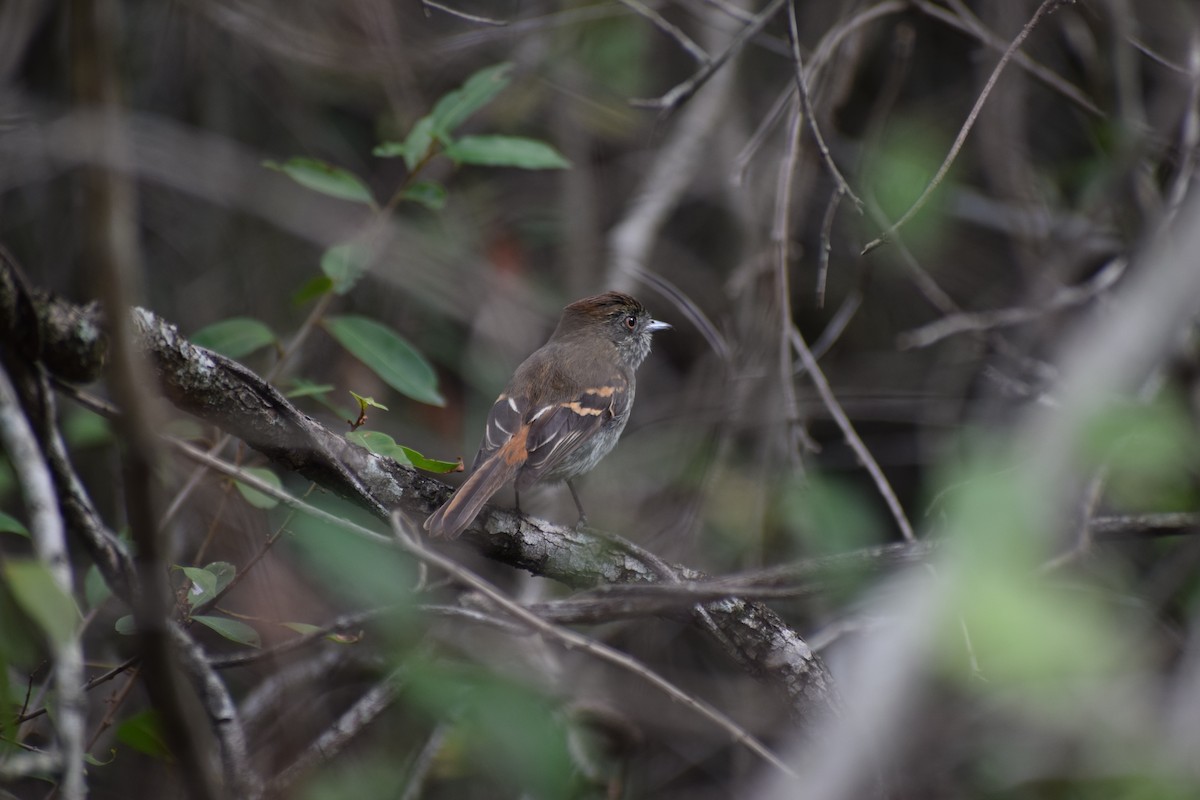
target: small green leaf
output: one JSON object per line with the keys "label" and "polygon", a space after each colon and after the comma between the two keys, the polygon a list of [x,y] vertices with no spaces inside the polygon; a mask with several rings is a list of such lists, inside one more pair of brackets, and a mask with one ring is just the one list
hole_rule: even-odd
{"label": "small green leaf", "polygon": [[402,143],[394,142],[385,142],[375,148],[372,153],[378,157],[403,157],[407,168],[411,173],[426,157],[435,143],[434,132],[434,123],[432,117],[426,116],[418,120]]}
{"label": "small green leaf", "polygon": [[172,756],[166,743],[158,713],[153,709],[147,709],[128,718],[119,725],[116,732],[117,739],[137,751],[162,760],[173,761]]}
{"label": "small green leaf", "polygon": [[370,407],[377,408],[385,411],[389,410],[386,406],[379,403],[371,397],[367,397],[361,396],[352,391],[348,391],[356,400],[363,411]]}
{"label": "small green leaf", "polygon": [[460,88],[450,92],[440,99],[429,116],[432,120],[434,129],[440,133],[448,135],[454,131],[474,113],[492,100],[510,81],[511,63],[505,62],[481,70],[472,75]]}
{"label": "small green leaf", "polygon": [[434,211],[441,210],[446,205],[447,194],[445,188],[439,184],[425,181],[416,183],[406,189],[401,195],[402,199],[416,202]]}
{"label": "small green leaf", "polygon": [[0,532],[5,532],[14,533],[29,538],[30,534],[26,526],[14,517],[4,512],[0,512]]}
{"label": "small green leaf", "polygon": [[261,348],[276,343],[276,337],[270,328],[260,321],[245,317],[238,317],[211,324],[193,334],[191,338],[192,343],[216,352],[232,359],[239,359]]}
{"label": "small green leaf", "polygon": [[403,466],[411,466],[422,470],[439,474],[464,470],[461,459],[455,462],[440,461],[428,458],[412,448],[397,444],[391,436],[377,431],[355,431],[346,434],[347,440],[364,447],[379,455],[392,458]]}
{"label": "small green leaf", "polygon": [[344,243],[328,248],[321,258],[320,267],[323,273],[330,279],[332,289],[336,294],[343,295],[349,292],[357,283],[365,272],[368,262],[364,255],[361,245],[354,243]]}
{"label": "small green leaf", "polygon": [[313,625],[308,623],[294,622],[286,622],[281,625],[299,634],[304,635],[310,634],[321,629],[319,626]]}
{"label": "small green leaf", "polygon": [[29,559],[11,559],[2,564],[4,578],[15,600],[30,618],[35,621],[49,640],[58,645],[66,644],[72,639],[81,616],[73,598],[62,591],[56,583],[47,568],[40,562]]}
{"label": "small green leaf", "polygon": [[226,618],[202,615],[192,617],[193,621],[198,622],[210,628],[228,640],[256,648],[261,646],[261,641],[259,635],[255,629],[240,621]]}
{"label": "small green leaf", "polygon": [[215,592],[219,593],[225,589],[232,581],[236,575],[236,567],[231,563],[222,561],[209,563],[204,569],[216,578]]}
{"label": "small green leaf", "polygon": [[421,402],[439,406],[445,403],[436,388],[436,375],[427,360],[394,330],[378,322],[361,316],[327,317],[323,324],[331,335],[348,351],[370,368],[390,386],[405,395]]}
{"label": "small green leaf", "polygon": [[522,137],[491,135],[465,136],[451,143],[446,149],[446,155],[458,163],[504,167],[514,167],[526,169],[564,169],[570,167],[570,163],[551,146],[541,141]]}
{"label": "small green leaf", "polygon": [[334,285],[329,276],[323,274],[315,276],[303,284],[292,296],[292,302],[297,305],[301,305],[333,291]]}
{"label": "small green leaf", "polygon": [[296,157],[282,163],[267,161],[263,162],[264,167],[284,173],[301,185],[323,194],[341,199],[363,203],[375,207],[375,201],[368,187],[359,177],[348,171],[317,159]]}
{"label": "small green leaf", "polygon": [[138,632],[132,615],[125,615],[115,621],[114,628],[117,633],[128,636],[134,635]]}
{"label": "small green leaf", "polygon": [[107,761],[103,761],[89,753],[84,753],[84,759],[86,763],[92,766],[101,767],[111,764],[116,759],[116,748],[110,748],[110,756]]}
{"label": "small green leaf", "polygon": [[460,472],[465,469],[461,458],[454,462],[443,461],[430,458],[407,446],[399,445],[411,465],[425,471],[440,474],[452,472]]}
{"label": "small green leaf", "polygon": [[92,565],[85,574],[84,585],[84,596],[88,609],[96,609],[111,595],[111,591],[96,565]]}
{"label": "small green leaf", "polygon": [[293,389],[284,394],[286,398],[293,399],[326,394],[334,390],[334,386],[330,384],[317,384],[304,379],[297,378],[293,380]]}
{"label": "small green leaf", "polygon": [[[249,504],[257,508],[268,509],[278,505],[278,500],[240,482],[235,482],[236,487]],[[258,467],[249,467],[242,470],[279,489],[282,490],[282,482],[270,469]]]}
{"label": "small green leaf", "polygon": [[193,608],[199,607],[216,595],[216,576],[204,569],[193,567],[179,567],[193,584],[188,593],[189,600]]}
{"label": "small green leaf", "polygon": [[347,440],[366,448],[377,455],[392,458],[403,466],[412,466],[408,461],[407,456],[391,436],[377,431],[352,431],[345,435]]}

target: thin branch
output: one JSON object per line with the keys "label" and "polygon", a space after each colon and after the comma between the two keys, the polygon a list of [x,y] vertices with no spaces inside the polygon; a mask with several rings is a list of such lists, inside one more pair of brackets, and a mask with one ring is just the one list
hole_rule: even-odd
{"label": "thin branch", "polygon": [[[913,0],[913,4],[925,14],[974,37],[987,46],[1002,53],[1007,46],[1004,40],[987,28],[969,8],[957,0],[949,0],[955,9],[954,13],[928,0]],[[1021,51],[1013,56],[1014,62],[1046,85],[1098,118],[1105,119],[1109,116],[1091,100],[1077,87]]]}
{"label": "thin branch", "polygon": [[191,679],[197,695],[209,718],[213,733],[218,743],[224,778],[224,791],[226,796],[253,800],[261,795],[260,782],[249,761],[246,735],[239,715],[228,689],[208,663],[203,650],[179,625],[172,623],[169,628],[169,634],[183,670]]}
{"label": "thin branch", "polygon": [[798,26],[794,3],[788,3],[788,30],[795,70],[795,78],[801,100],[801,107],[825,164],[838,185],[839,192],[848,196],[854,203],[858,211],[862,214],[863,202],[854,192],[837,166],[821,133],[812,104],[800,50]]}
{"label": "thin branch", "polygon": [[704,701],[683,691],[632,657],[607,645],[546,621],[510,599],[492,584],[448,558],[426,548],[404,529],[405,522],[398,511],[392,514],[392,528],[397,542],[415,558],[450,575],[457,581],[484,595],[507,613],[545,636],[558,641],[569,649],[577,648],[631,673],[657,688],[673,699],[706,718],[730,734],[733,738],[784,774],[794,777],[798,775],[754,737],[727,716]]}
{"label": "thin branch", "polygon": [[1091,278],[1081,285],[1061,288],[1045,304],[1035,307],[1023,306],[972,313],[959,313],[944,317],[914,330],[900,334],[897,340],[899,349],[914,349],[927,347],[948,337],[967,332],[980,332],[1023,324],[1041,319],[1050,314],[1082,305],[1112,288],[1125,272],[1127,261],[1121,257],[1111,261]]}
{"label": "thin branch", "polygon": [[696,93],[735,53],[739,52],[748,40],[759,33],[781,8],[786,0],[770,0],[767,6],[739,31],[726,49],[715,57],[710,59],[695,73],[689,78],[658,98],[630,100],[633,106],[658,109],[665,113],[669,113]]}
{"label": "thin branch", "polygon": [[[70,558],[67,551],[64,526],[57,499],[54,482],[30,424],[22,410],[16,391],[6,371],[0,365],[0,445],[12,465],[30,520],[29,528],[35,552],[57,589],[67,598],[74,595]],[[85,796],[84,759],[85,714],[80,686],[83,674],[83,656],[77,630],[62,639],[47,635],[47,640],[54,657],[55,714],[54,721],[63,758],[61,788],[64,800],[82,800]]]}
{"label": "thin branch", "polygon": [[461,11],[448,6],[434,0],[421,0],[427,16],[429,15],[429,9],[434,9],[450,15],[456,17],[472,22],[485,25],[497,27],[503,27],[510,24],[504,20],[485,17]]}
{"label": "thin branch", "polygon": [[829,384],[798,329],[793,327],[791,331],[792,344],[826,407],[842,432],[844,437],[870,475],[889,508],[905,540],[911,542],[916,542],[915,533],[904,512],[903,508],[878,464],[855,430],[835,396]]}
{"label": "thin branch", "polygon": [[1044,16],[1070,0],[1044,0],[1009,46],[993,70],[939,169],[932,179],[909,209],[887,229],[863,248],[862,254],[866,255],[883,244],[913,218],[924,206],[934,191],[938,188],[956,159],[983,106],[1004,69],[1028,36]]}
{"label": "thin branch", "polygon": [[708,64],[711,59],[708,53],[679,28],[667,20],[663,16],[653,9],[636,0],[618,0],[621,4],[626,6],[639,15],[645,17],[668,36],[673,39],[696,61],[702,65]]}
{"label": "thin branch", "polygon": [[391,705],[399,694],[399,679],[397,671],[383,679],[363,695],[291,763],[270,781],[267,792],[269,796],[280,796],[305,772],[317,765],[333,758],[369,724]]}

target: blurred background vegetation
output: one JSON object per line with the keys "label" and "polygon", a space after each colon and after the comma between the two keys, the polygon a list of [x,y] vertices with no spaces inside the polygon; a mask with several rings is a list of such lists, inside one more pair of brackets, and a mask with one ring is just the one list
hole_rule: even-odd
{"label": "blurred background vegetation", "polygon": [[[814,797],[1183,798],[1197,793],[1197,546],[1196,339],[1187,321],[1123,401],[1075,418],[1060,406],[1066,344],[1118,312],[1122,290],[1146,271],[1145,247],[1197,221],[1187,213],[1200,130],[1200,11],[1185,0],[948,0],[579,2],[366,0],[12,0],[0,6],[0,239],[34,285],[83,304],[100,295],[84,174],[105,161],[92,142],[92,80],[118,89],[136,188],[137,303],[265,376],[331,430],[380,433],[430,459],[471,464],[487,409],[517,363],[546,339],[565,303],[609,288],[630,291],[675,329],[657,336],[622,443],[580,486],[592,525],[715,576],[793,562],[819,571],[770,604],[830,665],[849,703],[898,680],[855,788],[813,788]],[[537,637],[421,611],[459,595],[433,574],[417,594],[418,568],[391,549],[364,544],[210,473],[167,528],[171,563],[194,570],[222,562],[247,575],[193,635],[215,660],[250,646],[268,649],[348,613],[373,612],[324,641],[220,672],[245,717],[253,766],[287,797],[798,797],[763,780],[763,764],[683,708],[619,671]],[[681,619],[645,615],[583,628],[717,707],[784,754],[833,737],[797,724],[773,693]],[[92,798],[186,795],[136,674],[123,673],[86,694]],[[44,631],[11,577],[0,597],[0,663],[7,702],[0,740],[8,755],[55,749],[53,719],[25,717],[53,697]],[[89,492],[113,530],[126,527],[119,443],[101,418],[64,398],[60,424]],[[137,655],[120,622],[131,612],[107,594],[84,553],[71,550],[88,678]],[[1067,477],[1040,501],[1021,481],[1030,451],[1008,452],[1041,409],[1075,432]],[[386,707],[330,760],[285,770],[366,691],[390,685]],[[903,552],[908,524],[922,541],[955,540],[957,559],[895,580],[880,554]],[[27,515],[12,468],[0,475],[4,563],[28,560]],[[526,603],[565,596],[565,588],[454,549],[453,554]],[[921,209],[879,247],[862,251],[919,199],[970,122],[961,150]],[[548,486],[522,509],[568,525],[574,516],[567,492]],[[6,781],[13,797],[52,797],[54,769]],[[1043,13],[972,117],[1003,52],[1041,9]],[[220,434],[178,413],[167,430],[209,446]],[[174,497],[194,469],[184,461],[163,466],[158,491]],[[801,114],[789,17],[793,14],[812,114]],[[931,628],[896,650],[871,650],[908,629],[918,608]],[[840,412],[817,389],[800,353],[811,345]],[[184,594],[225,578],[173,569],[172,585]],[[234,441],[221,454],[252,468],[270,464]],[[272,466],[274,482],[301,496],[309,482]],[[311,501],[367,523],[366,515],[316,491]],[[846,554],[853,568],[824,573],[821,558]],[[923,607],[909,582],[937,584]],[[250,568],[265,538],[279,542]],[[695,94],[669,94],[697,77]]]}

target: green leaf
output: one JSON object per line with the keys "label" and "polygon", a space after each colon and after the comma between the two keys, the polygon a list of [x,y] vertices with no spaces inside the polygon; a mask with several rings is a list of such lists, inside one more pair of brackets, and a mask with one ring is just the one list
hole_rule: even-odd
{"label": "green leaf", "polygon": [[267,161],[263,162],[263,166],[284,173],[301,185],[323,194],[341,199],[364,203],[374,208],[376,204],[374,198],[366,184],[357,176],[346,170],[317,159],[296,157],[282,163]]}
{"label": "green leaf", "polygon": [[[278,505],[278,500],[240,482],[234,482],[238,490],[250,505],[258,508],[267,509],[272,508]],[[270,469],[258,467],[249,467],[242,470],[247,473],[254,476],[278,489],[282,490],[282,482]]]}
{"label": "green leaf", "polygon": [[132,615],[125,615],[116,620],[114,625],[114,629],[118,634],[129,636],[136,635],[137,629]]}
{"label": "green leaf", "polygon": [[303,284],[292,296],[292,302],[297,305],[301,305],[331,292],[334,287],[333,281],[325,274],[315,276]]}
{"label": "green leaf", "polygon": [[510,81],[511,63],[505,62],[481,70],[472,75],[460,88],[450,92],[440,99],[429,116],[432,120],[434,129],[443,134],[449,135],[473,114],[492,100]]}
{"label": "green leaf", "polygon": [[111,595],[111,591],[96,565],[92,565],[85,574],[84,585],[84,596],[88,609],[94,609],[100,606]]}
{"label": "green leaf", "polygon": [[328,248],[321,258],[320,267],[323,273],[330,279],[332,291],[340,295],[348,293],[357,283],[365,272],[368,264],[361,245],[354,243],[344,243]]}
{"label": "green leaf", "polygon": [[376,401],[371,397],[367,397],[361,396],[352,391],[348,391],[356,400],[363,411],[370,407],[377,408],[385,411],[389,410],[388,407]]}
{"label": "green leaf", "polygon": [[271,329],[260,321],[245,317],[238,317],[211,324],[193,334],[191,338],[192,343],[214,351],[232,359],[239,359],[261,348],[275,343],[277,338]]}
{"label": "green leaf", "polygon": [[399,445],[411,465],[425,471],[439,474],[463,471],[464,466],[461,458],[454,462],[443,461],[427,457],[415,450],[403,445]]}
{"label": "green leaf", "polygon": [[401,195],[402,199],[416,202],[434,211],[441,210],[445,206],[447,195],[446,189],[439,184],[425,181],[416,183],[406,189]]}
{"label": "green leaf", "polygon": [[427,360],[403,338],[389,327],[368,318],[359,316],[328,317],[323,323],[331,335],[348,351],[371,369],[390,386],[410,398],[433,405],[442,406],[445,402],[436,389],[436,375]]}
{"label": "green leaf", "polygon": [[84,753],[84,759],[86,763],[92,766],[101,767],[111,764],[116,759],[116,748],[110,748],[110,756],[107,761],[103,761],[89,753]]}
{"label": "green leaf", "polygon": [[29,538],[30,534],[24,524],[14,517],[4,512],[0,512],[0,532],[7,532],[14,533]]}
{"label": "green leaf", "polygon": [[526,169],[564,169],[570,167],[570,163],[551,146],[541,141],[522,137],[491,135],[465,136],[451,143],[446,149],[446,154],[457,163],[521,168]]}
{"label": "green leaf", "polygon": [[193,584],[192,588],[188,591],[189,600],[193,608],[198,607],[216,595],[216,576],[204,569],[195,567],[179,567]]}
{"label": "green leaf", "polygon": [[261,641],[259,635],[255,629],[240,621],[226,618],[202,615],[192,617],[193,621],[198,622],[210,628],[228,640],[256,648],[261,646]]}
{"label": "green leaf", "polygon": [[372,153],[378,157],[403,157],[407,168],[410,173],[425,159],[435,142],[432,117],[426,116],[417,121],[403,142],[385,142],[375,148]]}
{"label": "green leaf", "polygon": [[287,628],[302,635],[310,634],[321,629],[319,626],[307,623],[295,622],[286,622],[281,624]]}
{"label": "green leaf", "polygon": [[50,641],[58,645],[66,644],[72,639],[81,616],[73,598],[60,589],[45,566],[40,562],[29,559],[11,559],[2,564],[4,578],[15,600],[28,616],[35,621]]}
{"label": "green leaf", "polygon": [[236,575],[236,568],[232,563],[222,561],[209,563],[204,569],[215,576],[216,580],[215,591],[218,593],[224,590],[232,581]]}
{"label": "green leaf", "polygon": [[154,709],[147,709],[128,718],[119,725],[116,732],[117,739],[137,751],[162,760],[173,761],[172,755],[166,743],[159,715]]}
{"label": "green leaf", "polygon": [[355,431],[346,434],[347,440],[360,445],[379,455],[392,458],[400,464],[439,474],[464,470],[461,459],[455,462],[440,461],[426,457],[414,449],[396,443],[391,436],[377,431]]}

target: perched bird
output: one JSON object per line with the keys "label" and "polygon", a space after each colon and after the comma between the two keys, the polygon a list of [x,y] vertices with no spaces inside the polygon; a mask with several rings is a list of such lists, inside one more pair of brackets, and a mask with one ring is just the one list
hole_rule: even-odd
{"label": "perched bird", "polygon": [[654,319],[638,301],[624,293],[610,292],[576,301],[565,308],[556,329],[548,341],[521,364],[489,412],[484,436],[470,476],[452,497],[426,520],[424,527],[434,536],[455,539],[502,486],[514,479],[518,506],[521,492],[540,481],[566,481],[579,512],[580,524],[587,521],[572,479],[592,469],[615,446],[627,422],[635,395],[635,371],[650,351],[652,333],[672,327]]}

